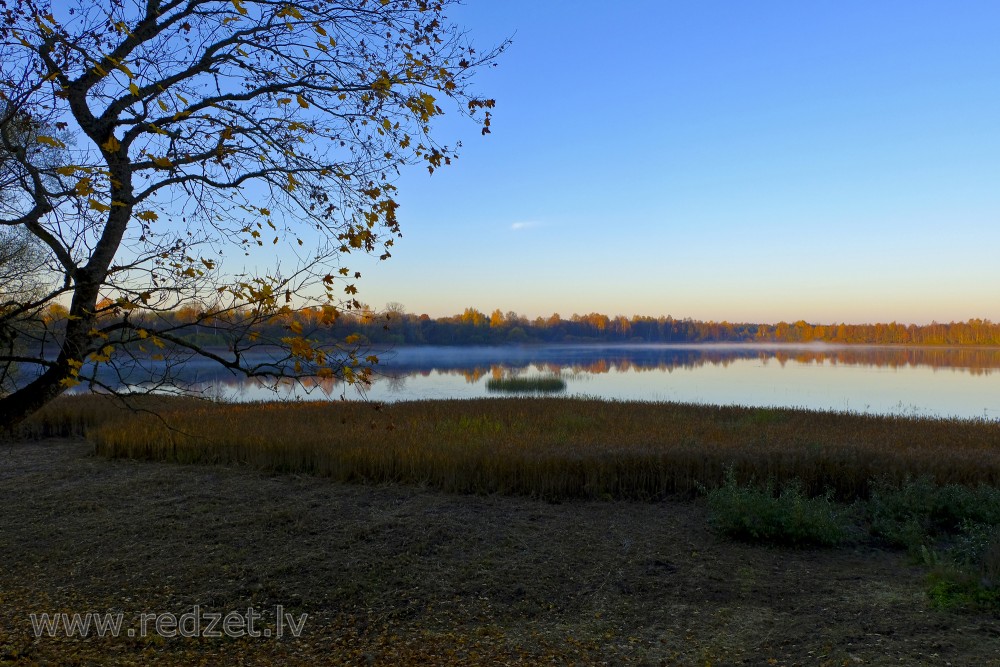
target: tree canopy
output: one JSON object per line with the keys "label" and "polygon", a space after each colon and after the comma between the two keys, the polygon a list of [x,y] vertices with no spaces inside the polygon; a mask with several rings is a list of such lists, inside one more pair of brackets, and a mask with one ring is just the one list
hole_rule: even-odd
{"label": "tree canopy", "polygon": [[[326,375],[363,381],[357,340],[319,342],[290,315],[300,308],[319,308],[318,328],[332,323],[346,310],[355,309],[358,277],[344,262],[352,251],[387,257],[400,230],[394,181],[401,168],[422,164],[431,173],[453,161],[461,144],[442,142],[436,122],[446,112],[467,117],[488,134],[493,100],[475,96],[469,86],[475,73],[493,64],[507,43],[479,52],[445,15],[453,0],[132,0],[39,2],[35,0],[0,0],[0,228],[33,237],[53,270],[44,292],[9,300],[0,311],[0,326],[51,304],[66,304],[62,318],[50,307],[15,332],[30,344],[16,353],[0,350],[0,364],[18,362],[25,380],[0,396],[0,425],[10,427],[68,387],[83,382],[108,389],[97,368],[160,388],[171,386],[171,368],[198,354],[240,373],[272,378]],[[187,331],[208,323],[225,331],[225,346],[202,346]],[[261,336],[261,323],[284,322],[279,336]]]}

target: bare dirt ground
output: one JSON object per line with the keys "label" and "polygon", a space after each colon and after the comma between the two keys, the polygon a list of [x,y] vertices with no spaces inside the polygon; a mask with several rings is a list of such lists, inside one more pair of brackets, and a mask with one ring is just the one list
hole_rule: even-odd
{"label": "bare dirt ground", "polygon": [[[863,547],[828,550],[791,550],[731,543],[712,533],[701,501],[549,503],[525,498],[458,496],[413,487],[345,485],[307,476],[265,474],[245,469],[104,460],[82,440],[51,440],[0,445],[0,664],[107,665],[143,664],[316,665],[448,664],[833,665],[1000,665],[1000,623],[997,618],[930,609],[923,590],[924,572],[901,553]],[[150,624],[141,637],[139,613],[185,615],[197,605],[200,613],[260,612],[256,627],[270,629],[272,637],[161,637]],[[119,637],[35,637],[29,613],[123,613]],[[275,637],[277,604],[295,620],[308,614],[300,637]]]}

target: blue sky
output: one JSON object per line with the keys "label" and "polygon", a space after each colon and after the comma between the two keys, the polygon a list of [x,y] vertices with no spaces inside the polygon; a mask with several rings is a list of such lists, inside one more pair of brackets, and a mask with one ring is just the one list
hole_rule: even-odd
{"label": "blue sky", "polygon": [[442,138],[463,138],[464,150],[456,164],[429,176],[418,168],[399,178],[403,233],[389,262],[362,262],[361,299],[377,308],[396,300],[413,312],[438,316],[458,313],[468,306],[537,315],[587,313],[668,315],[730,321],[917,322],[1000,318],[1000,45],[1000,4],[993,2],[634,1],[472,0],[451,14],[484,48],[512,35],[514,42],[497,67],[478,78],[475,90],[498,100],[491,135],[481,138],[473,126],[442,125]]}

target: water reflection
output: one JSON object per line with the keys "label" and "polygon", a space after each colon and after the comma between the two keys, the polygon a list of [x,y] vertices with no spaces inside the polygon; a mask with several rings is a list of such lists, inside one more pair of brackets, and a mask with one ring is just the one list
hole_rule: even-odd
{"label": "water reflection", "polygon": [[[388,401],[434,398],[470,398],[488,395],[486,381],[516,378],[557,377],[566,383],[566,395],[586,395],[625,400],[666,400],[704,403],[791,406],[869,412],[1000,419],[1000,348],[885,347],[813,345],[717,345],[560,345],[509,347],[415,347],[380,351],[375,382],[364,395],[373,400]],[[357,397],[355,390],[334,379],[317,379],[304,385],[285,384],[271,390],[254,381],[237,378],[210,364],[192,364],[185,372],[190,386],[210,395],[237,400],[258,400]]]}

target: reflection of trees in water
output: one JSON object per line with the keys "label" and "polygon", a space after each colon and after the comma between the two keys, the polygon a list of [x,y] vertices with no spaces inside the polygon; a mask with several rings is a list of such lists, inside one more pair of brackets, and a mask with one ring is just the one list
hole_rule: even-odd
{"label": "reflection of trees in water", "polygon": [[[404,392],[408,377],[460,376],[469,384],[478,384],[488,377],[497,378],[539,374],[573,379],[618,372],[671,372],[678,369],[689,370],[710,366],[725,368],[737,362],[753,360],[765,365],[775,362],[783,366],[790,362],[807,365],[853,366],[881,369],[894,369],[927,367],[977,375],[987,375],[1000,370],[1000,348],[860,347],[781,348],[777,347],[699,347],[669,348],[650,346],[599,348],[551,346],[519,352],[524,358],[503,358],[512,354],[510,348],[495,348],[496,359],[480,357],[473,362],[463,358],[461,348],[449,350],[446,358],[437,358],[427,355],[411,363],[395,360],[377,368],[373,383],[394,393]],[[259,396],[268,387],[266,383],[235,376],[224,370],[194,366],[174,371],[207,396]],[[356,388],[334,378],[306,378],[300,381],[281,382],[275,389],[275,399],[315,394],[316,398],[354,396]]]}
{"label": "reflection of trees in water", "polygon": [[978,348],[854,347],[815,349],[793,348],[690,348],[678,349],[644,348],[602,349],[582,354],[586,359],[511,361],[489,364],[463,365],[459,357],[431,368],[407,369],[407,375],[427,375],[431,373],[463,376],[467,383],[475,384],[487,376],[498,378],[534,372],[556,376],[656,371],[691,370],[707,366],[727,367],[740,361],[757,360],[764,364],[774,361],[783,367],[789,362],[807,365],[855,366],[868,368],[891,369],[926,367],[985,375],[1000,369],[1000,348]]}
{"label": "reflection of trees in water", "polygon": [[391,393],[400,393],[405,389],[407,376],[403,374],[387,374],[380,377],[375,381],[381,384],[383,381]]}
{"label": "reflection of trees in water", "polygon": [[1000,368],[1000,348],[942,348],[912,347],[884,348],[870,347],[857,349],[847,348],[837,348],[833,350],[797,350],[793,352],[782,350],[776,350],[769,355],[762,352],[759,358],[773,357],[782,362],[792,360],[804,364],[822,364],[828,362],[833,365],[861,366],[879,368],[931,367],[937,369],[949,369],[967,372],[976,375],[986,375]]}
{"label": "reflection of trees in water", "polygon": [[190,387],[204,395],[222,398],[233,396],[244,398],[252,396],[256,400],[261,400],[261,394],[272,393],[275,400],[285,400],[296,397],[313,395],[317,398],[329,398],[343,395],[356,389],[363,393],[365,388],[349,384],[334,378],[318,378],[284,379],[275,382],[254,378],[236,377],[227,373],[210,381],[203,379]]}

